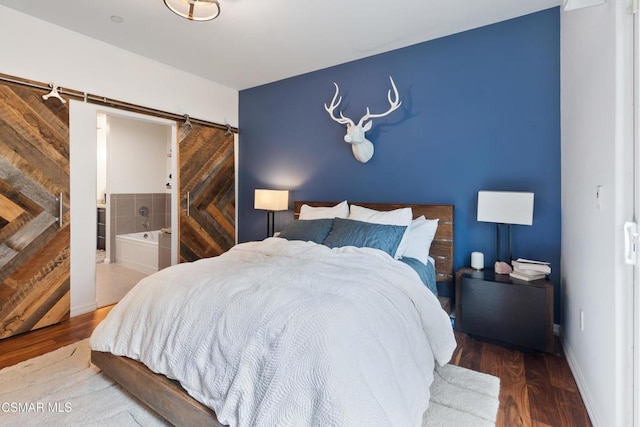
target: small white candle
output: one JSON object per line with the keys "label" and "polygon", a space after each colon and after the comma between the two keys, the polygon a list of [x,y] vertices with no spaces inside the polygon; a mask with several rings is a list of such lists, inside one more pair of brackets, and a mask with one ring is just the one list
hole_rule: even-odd
{"label": "small white candle", "polygon": [[482,270],[484,267],[484,257],[483,253],[479,252],[472,252],[471,255],[471,267],[474,269],[478,270]]}

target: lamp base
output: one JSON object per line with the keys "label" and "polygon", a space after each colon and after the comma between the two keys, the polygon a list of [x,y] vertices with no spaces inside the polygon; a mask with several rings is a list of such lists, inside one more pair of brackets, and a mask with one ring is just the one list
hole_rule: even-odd
{"label": "lamp base", "polygon": [[267,238],[272,237],[275,231],[274,230],[274,224],[275,212],[271,210],[267,210]]}
{"label": "lamp base", "polygon": [[[511,224],[496,223],[496,265],[493,267],[495,268],[499,262],[503,262],[510,270],[511,268],[509,264],[512,262],[512,255],[511,232]],[[502,240],[501,235],[501,226],[506,224],[507,228],[507,241],[508,247],[507,262],[499,261],[504,258],[501,249],[501,244]],[[497,273],[500,274],[509,274],[507,273]]]}

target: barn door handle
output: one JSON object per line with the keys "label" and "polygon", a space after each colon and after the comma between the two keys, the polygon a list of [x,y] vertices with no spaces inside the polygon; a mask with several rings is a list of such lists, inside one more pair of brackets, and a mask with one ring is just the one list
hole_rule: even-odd
{"label": "barn door handle", "polygon": [[59,225],[59,227],[63,227],[63,194],[61,191],[58,196],[55,200],[59,202],[59,216],[55,218]]}
{"label": "barn door handle", "polygon": [[185,198],[186,196],[186,215],[189,216],[190,216],[190,192],[187,192]]}

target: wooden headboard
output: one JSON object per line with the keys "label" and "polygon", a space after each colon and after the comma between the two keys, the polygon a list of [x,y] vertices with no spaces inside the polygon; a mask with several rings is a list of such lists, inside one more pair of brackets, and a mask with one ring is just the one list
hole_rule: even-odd
{"label": "wooden headboard", "polygon": [[[431,246],[429,254],[435,259],[436,279],[439,282],[446,281],[453,282],[453,265],[454,243],[453,239],[454,225],[454,205],[397,204],[373,203],[362,203],[354,202],[353,204],[376,210],[385,211],[406,207],[411,207],[413,212],[414,218],[424,215],[427,219],[439,219],[437,232]],[[334,206],[338,202],[296,201],[294,201],[294,218],[297,219],[299,215],[300,207],[304,204],[315,207],[321,207]]]}

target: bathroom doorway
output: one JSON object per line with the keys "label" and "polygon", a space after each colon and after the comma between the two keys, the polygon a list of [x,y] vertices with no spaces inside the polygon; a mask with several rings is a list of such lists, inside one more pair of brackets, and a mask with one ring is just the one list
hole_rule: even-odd
{"label": "bathroom doorway", "polygon": [[97,226],[96,245],[96,306],[101,307],[118,302],[139,280],[175,262],[175,248],[172,244],[173,204],[175,200],[173,179],[175,175],[176,163],[173,155],[175,140],[173,126],[155,121],[111,112],[97,112],[96,215]]}

